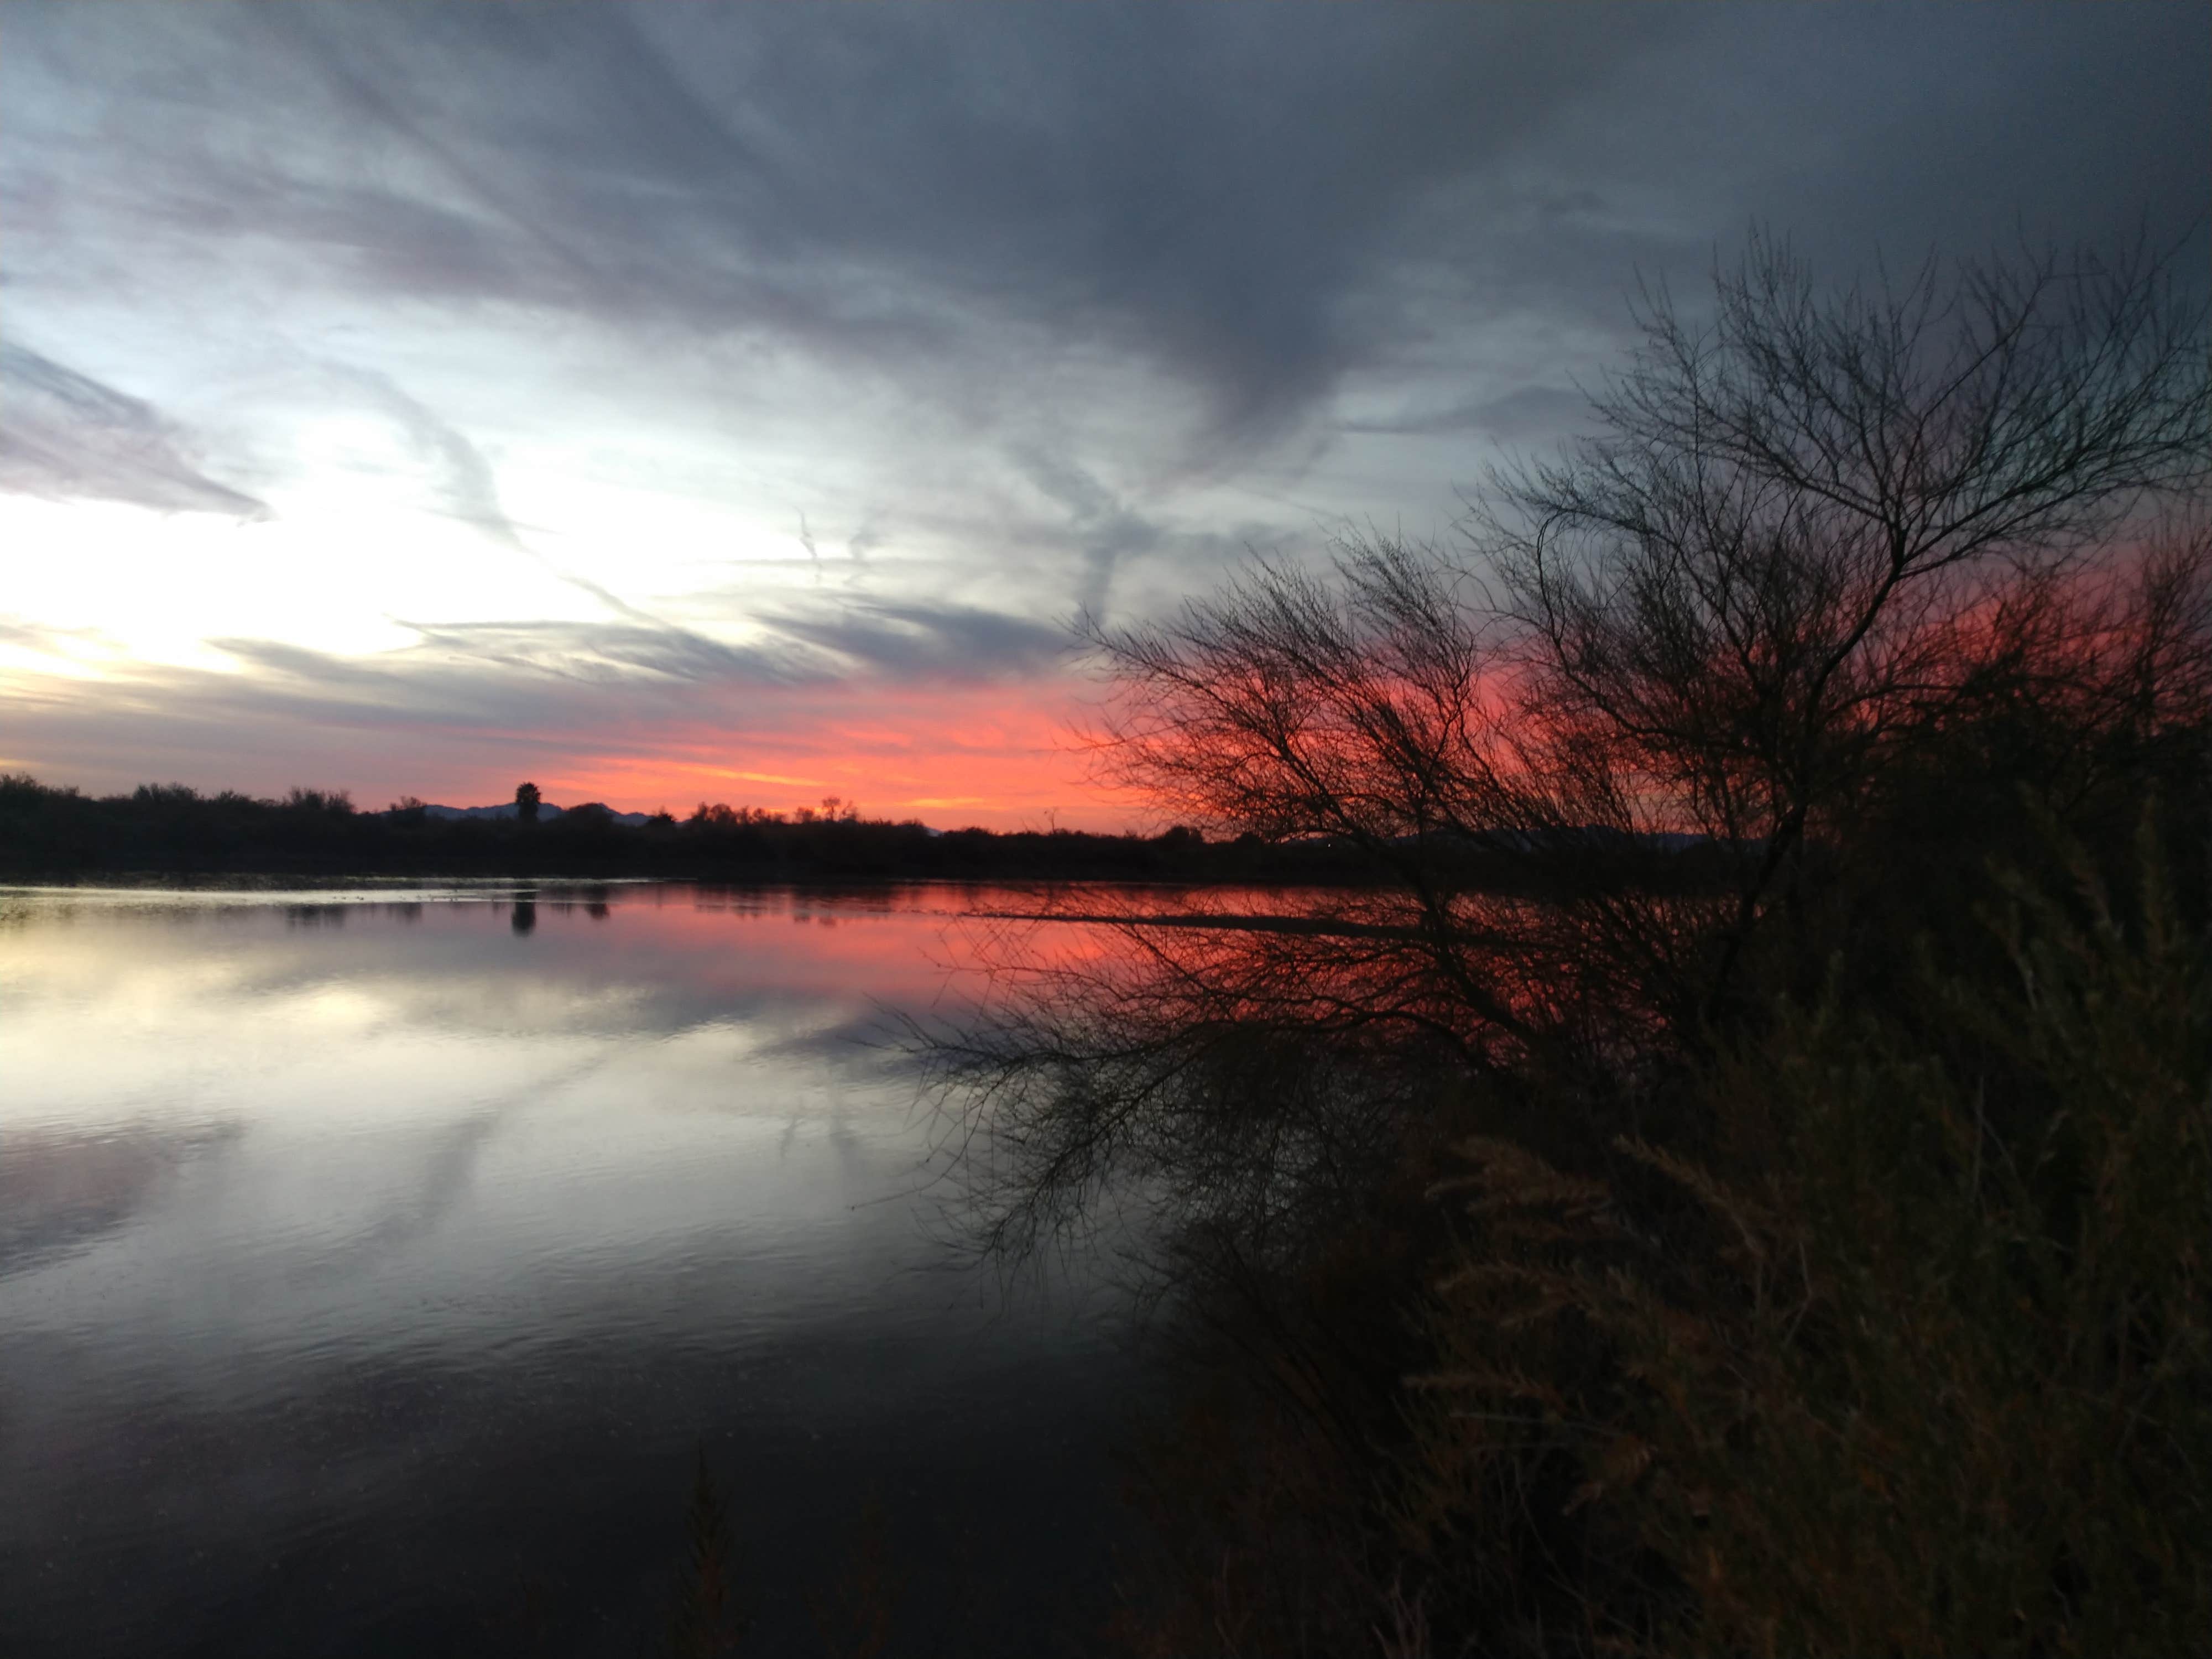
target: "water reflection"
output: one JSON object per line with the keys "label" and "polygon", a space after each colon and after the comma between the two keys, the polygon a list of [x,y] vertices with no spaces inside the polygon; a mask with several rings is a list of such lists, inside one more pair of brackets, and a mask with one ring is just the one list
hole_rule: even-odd
{"label": "water reflection", "polygon": [[81,1137],[46,1130],[0,1130],[0,1279],[84,1247],[127,1223],[179,1166],[202,1152],[219,1148],[235,1132],[234,1125],[198,1127],[153,1128]]}
{"label": "water reflection", "polygon": [[921,888],[850,896],[544,885],[295,894],[0,893],[0,1614],[9,1653],[408,1653],[484,1645],[525,1580],[536,1584],[559,1651],[635,1653],[657,1630],[696,1446],[704,1440],[737,1498],[741,1580],[757,1602],[762,1651],[795,1650],[808,1637],[802,1594],[842,1558],[865,1493],[880,1492],[913,1592],[910,1635],[945,1634],[955,1562],[969,1562],[958,1651],[1034,1651],[1079,1608],[1108,1522],[1104,1437],[1127,1378],[1085,1298],[1001,1307],[995,1287],[947,1273],[928,1238],[927,1133],[893,1054],[864,1042],[892,1009],[938,997],[947,912],[1012,902]]}

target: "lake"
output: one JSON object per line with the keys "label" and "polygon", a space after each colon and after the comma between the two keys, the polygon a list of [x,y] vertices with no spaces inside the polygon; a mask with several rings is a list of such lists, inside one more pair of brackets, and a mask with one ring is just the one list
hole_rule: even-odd
{"label": "lake", "polygon": [[1109,1555],[1122,1528],[1115,1453],[1138,1380],[1115,1295],[1078,1270],[1012,1288],[960,1261],[910,1063],[884,1042],[893,1011],[941,1010],[965,912],[1023,908],[1024,895],[925,885],[859,893],[495,884],[283,892],[0,889],[0,1653],[29,1655],[635,1654],[661,1650],[701,1450],[732,1514],[736,1591],[755,1620],[747,1652],[819,1652],[811,1608],[850,1577],[873,1504],[893,1580],[895,1653],[1082,1652],[1109,1606]]}

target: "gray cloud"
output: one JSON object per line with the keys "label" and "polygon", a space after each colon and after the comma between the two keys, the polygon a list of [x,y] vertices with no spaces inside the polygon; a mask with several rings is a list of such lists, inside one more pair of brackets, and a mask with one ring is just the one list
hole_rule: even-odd
{"label": "gray cloud", "polygon": [[1134,512],[1072,459],[1034,444],[1016,445],[1011,454],[1016,465],[1040,491],[1067,510],[1085,568],[1076,597],[1080,611],[1103,620],[1106,616],[1109,594],[1117,564],[1125,555],[1141,554],[1158,546],[1164,534],[1160,526]]}
{"label": "gray cloud", "polygon": [[1071,640],[1063,629],[1007,615],[959,605],[886,601],[848,594],[764,612],[757,640],[733,646],[673,625],[538,621],[461,624],[406,623],[420,638],[416,647],[371,659],[342,657],[280,641],[237,638],[210,642],[255,672],[243,677],[158,672],[151,678],[214,719],[267,720],[283,712],[294,720],[354,726],[570,732],[670,720],[694,721],[763,690],[832,686],[854,677],[969,684],[1048,672],[1065,658]]}
{"label": "gray cloud", "polygon": [[[1551,8],[1024,8],[982,13],[796,8],[349,4],[191,8],[170,15],[68,6],[11,8],[10,140],[0,190],[33,279],[100,258],[99,239],[149,239],[212,283],[289,248],[321,279],[399,301],[557,308],[622,330],[780,341],[898,381],[945,409],[984,409],[1049,353],[1095,352],[1147,364],[1200,392],[1211,432],[1192,454],[1223,458],[1297,421],[1351,369],[1450,358],[1443,331],[1525,307],[1613,330],[1631,267],[1686,273],[1758,212],[1863,257],[1875,239],[1910,255],[1936,239],[2183,224],[2201,212],[2206,149],[2196,72],[2212,41],[2202,9]],[[95,202],[74,201],[70,179],[100,179]]]}
{"label": "gray cloud", "polygon": [[1389,435],[1432,435],[1478,432],[1509,444],[1522,444],[1572,428],[1587,416],[1589,406],[1588,394],[1577,389],[1533,386],[1498,397],[1457,402],[1442,408],[1414,409],[1395,416],[1346,421],[1340,428],[1348,433]]}
{"label": "gray cloud", "polygon": [[896,678],[933,677],[972,679],[1043,672],[1066,658],[1073,641],[1066,629],[998,612],[965,606],[850,598],[816,616],[789,609],[769,613],[769,623],[789,639],[825,650],[854,668]]}
{"label": "gray cloud", "polygon": [[9,763],[61,781],[179,777],[280,792],[289,779],[337,784],[389,777],[392,792],[436,793],[451,776],[475,777],[484,755],[497,754],[507,766],[546,769],[580,753],[650,750],[665,734],[715,721],[738,733],[765,695],[733,681],[678,680],[635,672],[593,678],[479,649],[466,655],[431,648],[368,663],[267,642],[228,641],[224,647],[251,671],[238,674],[150,665],[111,679],[95,699],[70,682],[16,681],[9,686]]}
{"label": "gray cloud", "polygon": [[[1201,389],[1221,429],[1275,429],[1395,325],[1353,301],[1394,260],[1451,252],[1468,228],[1441,222],[1439,187],[1497,172],[1586,103],[1604,99],[1650,54],[1711,32],[1693,12],[1449,9],[1394,10],[1049,8],[968,15],[775,9],[346,5],[197,10],[157,30],[32,11],[10,56],[110,82],[155,70],[155,96],[113,102],[90,157],[157,218],[223,257],[248,258],[267,238],[310,250],[329,274],[383,294],[560,307],[634,324],[770,335],[908,373],[1017,374],[1008,324],[1054,342],[1135,354]],[[30,139],[12,176],[28,196],[59,158]],[[1574,249],[1551,226],[1545,256],[1554,279]],[[1621,269],[1617,237],[1602,256],[1609,286]],[[242,80],[266,91],[249,106],[229,94]]]}
{"label": "gray cloud", "polygon": [[[421,646],[386,660],[409,677],[428,661],[483,665],[592,685],[636,684],[769,686],[834,682],[856,675],[897,679],[936,678],[970,683],[1046,670],[1064,655],[1071,641],[1065,629],[1008,614],[942,602],[897,601],[847,592],[811,603],[803,597],[755,611],[756,639],[734,646],[670,623],[531,622],[457,624],[405,623],[421,637]],[[225,650],[262,665],[296,669],[314,654],[268,641],[218,641]],[[338,672],[338,659],[329,659],[319,678]]]}
{"label": "gray cloud", "polygon": [[[637,679],[690,684],[723,680],[773,684],[808,678],[809,662],[784,641],[751,647],[734,647],[690,630],[662,624],[539,622],[448,624],[404,623],[420,635],[422,645],[400,659],[410,673],[413,659],[426,657],[449,663],[478,664],[597,685]],[[271,647],[259,641],[220,641],[225,650],[264,661]]]}
{"label": "gray cloud", "polygon": [[179,428],[145,401],[131,397],[19,344],[0,341],[0,489],[50,498],[115,501],[168,512],[206,512],[249,519],[266,514],[261,501],[206,477],[187,459],[188,441]]}

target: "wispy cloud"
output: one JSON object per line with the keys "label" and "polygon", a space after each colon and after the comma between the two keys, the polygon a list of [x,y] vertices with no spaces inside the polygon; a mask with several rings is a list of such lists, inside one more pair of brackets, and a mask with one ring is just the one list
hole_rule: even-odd
{"label": "wispy cloud", "polygon": [[1522,388],[1502,396],[1455,402],[1441,407],[1417,405],[1395,416],[1351,419],[1340,428],[1348,433],[1387,435],[1443,435],[1479,433],[1508,444],[1520,444],[1573,428],[1586,414],[1589,403],[1584,392],[1565,387],[1536,386]]}
{"label": "wispy cloud", "polygon": [[461,430],[400,386],[390,374],[374,369],[331,361],[317,365],[318,376],[348,398],[393,423],[418,458],[427,477],[435,510],[480,531],[499,544],[526,552],[516,528],[502,508],[495,473],[479,449]]}
{"label": "wispy cloud", "polygon": [[1066,629],[971,606],[848,597],[833,605],[808,609],[791,605],[763,612],[763,622],[784,638],[831,654],[838,676],[856,672],[896,680],[943,677],[974,681],[1019,677],[1050,670],[1066,658],[1073,641]]}
{"label": "wispy cloud", "polygon": [[[1404,12],[1363,18],[1322,9],[1248,19],[1203,11],[1018,10],[956,24],[924,14],[617,8],[420,8],[359,5],[202,10],[159,42],[174,70],[158,96],[116,106],[100,144],[122,191],[102,209],[203,256],[208,208],[237,246],[312,249],[319,278],[411,301],[544,307],[628,325],[769,338],[910,384],[1000,383],[1038,348],[1132,356],[1197,391],[1217,434],[1277,431],[1325,392],[1378,325],[1346,303],[1391,261],[1455,240],[1421,210],[1436,185],[1495,165],[1686,24],[1655,12],[1607,19]],[[125,72],[128,32],[88,28],[64,14],[33,14],[20,29],[19,75]],[[41,99],[30,100],[15,186],[32,194],[45,148]],[[243,78],[270,92],[253,110],[220,94]]]}
{"label": "wispy cloud", "polygon": [[1066,510],[1084,559],[1085,573],[1076,597],[1080,611],[1103,618],[1116,566],[1124,556],[1146,552],[1159,544],[1164,536],[1162,528],[1132,509],[1067,456],[1049,452],[1036,444],[1015,446],[1011,454],[1017,465],[1041,492]]}
{"label": "wispy cloud", "polygon": [[267,512],[261,501],[207,477],[189,459],[189,435],[151,405],[18,343],[0,341],[0,489],[60,500],[108,500],[169,512],[199,512],[253,519]]}

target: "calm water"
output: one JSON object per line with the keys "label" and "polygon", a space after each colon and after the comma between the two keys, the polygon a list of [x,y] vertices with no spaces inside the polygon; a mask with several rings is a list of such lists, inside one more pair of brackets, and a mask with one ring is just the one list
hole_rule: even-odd
{"label": "calm water", "polygon": [[1110,1452],[1133,1381],[1108,1295],[1078,1285],[1013,1295],[949,1261],[913,1083],[896,1055],[866,1043],[888,1007],[922,1008],[943,994],[953,912],[1009,907],[1008,895],[923,887],[854,897],[623,886],[289,894],[0,891],[0,1654],[20,1655],[641,1653],[660,1640],[697,1448],[703,1444],[735,1514],[737,1577],[763,1654],[818,1651],[808,1608],[849,1562],[872,1495],[886,1514],[902,1653],[1080,1651],[1103,1609],[1116,1481]]}

